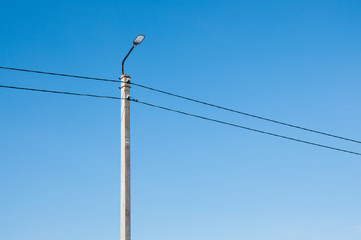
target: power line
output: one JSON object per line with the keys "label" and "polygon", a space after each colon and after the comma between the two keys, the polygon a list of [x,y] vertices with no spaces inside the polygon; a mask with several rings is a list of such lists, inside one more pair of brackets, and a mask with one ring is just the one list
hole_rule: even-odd
{"label": "power line", "polygon": [[129,84],[143,88],[154,91],[172,96],[186,100],[209,106],[220,109],[247,116],[250,117],[259,119],[278,124],[286,126],[295,128],[306,131],[323,135],[336,138],[361,144],[361,141],[356,140],[336,135],[323,132],[303,127],[271,119],[251,114],[232,109],[213,104],[190,98],[179,95],[165,91],[153,88],[139,84],[133,83],[132,82]]}
{"label": "power line", "polygon": [[227,122],[215,119],[202,116],[185,112],[173,109],[144,102],[134,99],[129,99],[127,100],[131,101],[145,105],[156,108],[181,114],[197,118],[214,122],[239,128],[251,131],[260,133],[277,137],[285,139],[303,143],[320,147],[334,150],[352,154],[357,155],[361,155],[361,153],[351,151],[333,147],[316,143],[303,140],[285,136],[273,133],[260,130],[247,127]]}
{"label": "power line", "polygon": [[68,92],[58,91],[50,90],[38,89],[30,88],[18,87],[12,86],[0,85],[1,88],[15,89],[20,90],[34,91],[38,92],[42,92],[58,94],[63,94],[70,95],[81,96],[97,98],[118,99],[116,100],[122,99],[118,97],[107,96],[95,95],[91,94],[87,94]]}
{"label": "power line", "polygon": [[114,99],[112,100],[126,99],[126,100],[161,109],[197,118],[214,122],[235,127],[251,131],[260,133],[277,137],[307,144],[325,148],[343,152],[352,154],[357,155],[361,155],[361,153],[351,151],[333,147],[303,140],[285,136],[269,132],[264,131],[243,126],[223,121],[202,116],[181,111],[161,106],[156,105],[130,98],[130,97],[126,98],[122,98],[109,96],[105,96],[88,94],[77,93],[49,90],[29,88],[19,87],[12,86],[0,85],[0,88],[6,88],[10,89],[23,90],[41,92],[70,95],[90,97],[99,98]]}
{"label": "power line", "polygon": [[[129,84],[149,90],[154,91],[171,96],[183,99],[189,101],[194,102],[216,108],[235,113],[254,118],[286,126],[306,131],[330,137],[337,138],[343,140],[361,144],[361,141],[332,134],[320,131],[291,124],[275,120],[244,112],[225,107],[209,103],[195,99],[183,96],[169,92],[154,88],[139,84],[131,82]],[[47,72],[41,71],[22,69],[17,68],[7,67],[0,66],[0,69],[4,69],[17,71],[44,74],[67,77],[71,77],[84,79],[101,81],[112,82],[123,82],[119,80],[108,79],[102,78],[98,78],[83,76],[71,75],[67,74]]]}
{"label": "power line", "polygon": [[17,68],[7,67],[0,66],[0,69],[4,69],[9,70],[19,71],[33,73],[44,74],[58,76],[67,77],[78,78],[83,79],[100,81],[111,82],[121,82],[120,80],[116,80],[101,78],[90,77],[84,76],[73,75],[58,73],[48,72],[33,70],[21,69]]}

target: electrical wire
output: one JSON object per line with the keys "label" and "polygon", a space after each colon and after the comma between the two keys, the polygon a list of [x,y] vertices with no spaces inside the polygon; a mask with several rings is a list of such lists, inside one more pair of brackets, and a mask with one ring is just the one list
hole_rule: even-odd
{"label": "electrical wire", "polygon": [[87,94],[68,92],[49,90],[29,88],[19,87],[12,86],[0,85],[0,88],[6,88],[10,89],[23,90],[41,92],[70,95],[90,97],[99,98],[104,98],[116,100],[122,99],[149,106],[152,107],[177,113],[201,119],[218,123],[243,129],[272,136],[281,138],[294,141],[303,143],[316,146],[333,150],[339,151],[356,155],[361,155],[361,153],[351,151],[338,148],[320,144],[307,141],[277,134],[260,130],[247,127],[227,122],[211,118],[206,117],[177,110],[157,105],[152,104],[134,99],[129,97],[127,98],[123,98],[108,96],[95,95],[91,94]]}
{"label": "electrical wire", "polygon": [[0,85],[0,88],[4,88],[21,90],[34,91],[38,92],[42,92],[58,94],[63,94],[70,95],[81,96],[97,98],[115,99],[116,99],[118,100],[122,98],[110,96],[105,96],[89,94],[75,93],[71,92],[67,92],[50,90],[38,89],[30,88],[18,87],[12,86]]}
{"label": "electrical wire", "polygon": [[130,84],[153,91],[154,91],[168,95],[186,100],[209,106],[212,107],[224,110],[243,115],[250,117],[255,118],[274,123],[290,127],[295,128],[306,131],[323,135],[330,137],[336,138],[361,144],[361,141],[332,134],[299,126],[267,118],[247,113],[221,106],[205,102],[191,98],[186,97],[172,93],[165,91],[138,84],[131,82]]}
{"label": "electrical wire", "polygon": [[[361,144],[361,141],[332,134],[316,130],[295,125],[256,115],[240,111],[225,107],[209,103],[195,99],[183,96],[162,90],[135,83],[129,81],[129,84],[149,90],[158,92],[164,94],[182,99],[189,101],[194,102],[212,107],[235,113],[254,118],[274,123],[294,128],[314,133],[343,140]],[[56,76],[71,77],[84,79],[102,81],[111,82],[115,82],[119,83],[124,81],[110,79],[98,78],[83,76],[72,75],[59,73],[46,72],[42,71],[31,70],[0,66],[0,69],[19,71],[34,73],[54,75]]]}
{"label": "electrical wire", "polygon": [[181,114],[201,119],[218,123],[243,129],[251,131],[268,135],[281,138],[298,142],[311,145],[343,152],[352,154],[361,156],[361,153],[351,151],[338,148],[320,144],[303,140],[290,137],[260,130],[247,127],[227,122],[215,119],[202,116],[185,112],[165,107],[144,102],[134,99],[129,99],[127,100],[131,101],[145,105],[156,108]]}
{"label": "electrical wire", "polygon": [[17,68],[7,67],[0,66],[0,69],[4,69],[9,70],[26,72],[33,73],[44,74],[58,76],[67,77],[78,78],[83,79],[100,81],[111,82],[123,82],[119,80],[107,79],[103,78],[99,78],[84,76],[73,75],[60,73],[47,72],[34,70],[22,69]]}

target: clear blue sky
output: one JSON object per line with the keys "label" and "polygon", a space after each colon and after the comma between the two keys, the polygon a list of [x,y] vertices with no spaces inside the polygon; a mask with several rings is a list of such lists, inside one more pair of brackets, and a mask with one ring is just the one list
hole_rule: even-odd
{"label": "clear blue sky", "polygon": [[[144,42],[133,51],[126,64],[126,71],[135,82],[271,118],[361,140],[361,80],[361,1],[216,1],[212,0],[152,1],[69,1],[2,1],[0,12],[0,65],[98,77],[117,78],[120,74],[120,63],[138,32],[146,35]],[[361,157],[267,136],[151,108],[133,103],[131,107],[132,213],[132,236],[133,240],[234,239],[261,240],[361,240]],[[120,106],[118,101],[0,89],[0,240],[78,240],[119,239]],[[360,145],[307,133],[194,104],[133,87],[131,91],[134,98],[247,126],[356,151],[361,151]],[[22,73],[0,70],[0,83],[7,85],[119,96],[117,84]]]}

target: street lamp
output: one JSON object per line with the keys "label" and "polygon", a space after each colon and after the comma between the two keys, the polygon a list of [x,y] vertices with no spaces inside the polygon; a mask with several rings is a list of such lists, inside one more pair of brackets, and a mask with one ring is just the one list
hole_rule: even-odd
{"label": "street lamp", "polygon": [[124,74],[124,63],[127,58],[134,48],[136,46],[142,42],[144,40],[145,36],[141,34],[140,34],[134,39],[133,44],[133,46],[131,48],[128,53],[123,60],[122,63],[121,70],[123,76]]}
{"label": "street lamp", "polygon": [[145,36],[143,35],[138,35],[133,42],[133,46],[125,57],[122,62],[122,75],[120,79],[121,81],[121,145],[121,170],[120,177],[121,175],[120,183],[121,187],[120,218],[120,240],[131,240],[131,228],[130,224],[131,220],[130,193],[130,101],[129,103],[130,95],[130,76],[124,74],[124,63],[127,58],[133,49],[144,40]]}

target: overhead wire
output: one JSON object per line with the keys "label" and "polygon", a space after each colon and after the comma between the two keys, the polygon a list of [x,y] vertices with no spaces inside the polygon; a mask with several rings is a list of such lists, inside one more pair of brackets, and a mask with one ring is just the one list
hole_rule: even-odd
{"label": "overhead wire", "polygon": [[[129,84],[149,90],[157,92],[182,99],[193,102],[224,110],[235,113],[254,118],[274,123],[294,128],[314,133],[343,140],[361,144],[361,141],[349,138],[312,129],[276,120],[248,113],[233,109],[221,106],[191,98],[176,94],[166,91],[150,87],[140,84],[132,82],[129,82]],[[58,76],[78,78],[92,80],[111,82],[123,82],[125,81],[109,79],[89,77],[85,76],[72,75],[59,73],[48,72],[33,70],[24,69],[0,66],[0,69],[28,72],[33,73],[46,74]]]}
{"label": "overhead wire", "polygon": [[134,99],[129,99],[129,101],[131,101],[145,105],[156,108],[181,114],[201,119],[218,123],[243,129],[251,131],[268,135],[281,138],[298,142],[316,146],[320,147],[334,150],[352,154],[357,155],[361,155],[361,153],[351,151],[338,148],[320,144],[312,142],[294,138],[265,131],[247,127],[236,124],[231,123],[215,119],[202,116],[185,112],[161,106],[152,104]]}
{"label": "overhead wire", "polygon": [[224,110],[243,115],[250,117],[255,118],[274,123],[294,128],[314,133],[324,135],[330,137],[336,138],[361,144],[361,141],[336,135],[320,131],[307,128],[287,123],[259,116],[236,110],[205,102],[191,98],[179,95],[165,91],[153,88],[139,84],[130,82],[132,83],[129,84],[143,88],[154,91],[172,96],[186,100],[209,106],[212,107]]}
{"label": "overhead wire", "polygon": [[122,99],[130,101],[152,107],[189,116],[209,121],[215,122],[221,124],[235,127],[250,131],[268,135],[285,139],[302,143],[316,146],[329,149],[347,153],[357,155],[361,155],[361,153],[351,151],[339,148],[329,146],[312,142],[294,138],[261,130],[256,129],[243,126],[219,120],[198,115],[189,113],[182,111],[169,108],[137,100],[130,97],[124,98],[115,97],[111,96],[105,96],[89,94],[69,92],[50,90],[38,89],[21,87],[2,85],[0,85],[0,88],[6,88],[10,89],[23,90],[39,92],[43,92],[56,94],[60,94],[80,96],[99,98],[105,98],[109,99],[118,100]]}
{"label": "overhead wire", "polygon": [[19,71],[31,73],[45,74],[49,75],[67,77],[78,78],[83,79],[100,81],[111,82],[122,82],[119,80],[107,79],[103,78],[99,78],[84,76],[74,75],[59,73],[48,72],[42,71],[32,70],[24,69],[9,67],[0,66],[0,69],[11,70],[15,71]]}
{"label": "overhead wire", "polygon": [[117,99],[121,99],[122,98],[110,96],[105,96],[89,94],[78,93],[70,92],[58,91],[50,90],[38,89],[21,87],[2,85],[0,85],[0,88],[4,88],[21,90],[34,91],[38,92],[42,92],[58,94],[73,95],[77,96],[81,96],[97,98]]}

